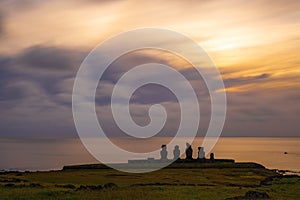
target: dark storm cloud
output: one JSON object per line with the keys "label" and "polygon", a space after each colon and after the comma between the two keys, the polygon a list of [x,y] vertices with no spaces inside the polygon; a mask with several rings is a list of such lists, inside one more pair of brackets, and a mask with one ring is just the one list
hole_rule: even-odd
{"label": "dark storm cloud", "polygon": [[[11,135],[34,135],[38,136],[45,135],[50,135],[57,136],[61,134],[65,135],[65,136],[74,134],[74,128],[71,122],[72,116],[69,107],[64,106],[54,101],[52,96],[43,88],[39,82],[33,81],[28,78],[18,79],[11,77],[11,81],[4,86],[1,86],[1,97],[0,104],[1,112],[0,121],[1,133],[8,136]],[[14,98],[11,98],[12,93]],[[20,97],[16,95],[21,94]]]}
{"label": "dark storm cloud", "polygon": [[240,108],[238,112],[242,115],[246,116],[247,119],[250,119],[263,121],[270,117],[275,116],[280,114],[280,112],[275,109],[268,107],[261,106],[257,105],[258,106],[248,107],[250,108],[244,107],[245,108]]}
{"label": "dark storm cloud", "polygon": [[235,121],[246,121],[257,120],[259,119],[261,121],[275,117],[281,113],[280,109],[271,104],[273,103],[273,104],[277,101],[273,99],[268,96],[264,95],[262,91],[257,91],[255,92],[251,91],[253,92],[231,93],[227,93],[228,100],[228,104],[229,112],[233,113],[236,117]]}
{"label": "dark storm cloud", "polygon": [[22,90],[12,87],[11,85],[16,79],[20,77],[18,74],[16,74],[10,70],[10,68],[11,58],[3,56],[0,56],[0,101],[3,100],[12,100],[20,98],[23,96]]}
{"label": "dark storm cloud", "polygon": [[[8,81],[10,84],[15,81],[29,80],[37,84],[55,101],[64,105],[71,106],[71,97],[74,78],[81,63],[87,53],[83,51],[44,46],[34,46],[24,50],[24,51],[11,58],[2,58],[0,61],[3,65],[0,77],[3,76],[2,81]],[[149,62],[159,62],[167,65],[167,60],[158,60],[148,55],[142,54],[138,54],[138,56],[126,56],[114,62],[104,74],[99,85],[97,96],[97,103],[100,105],[106,105],[110,103],[110,96],[115,83],[123,74],[131,68],[138,65]],[[132,98],[132,103],[145,104],[151,103],[172,102],[178,101],[174,98],[174,94],[165,88],[155,85],[149,85],[138,90]],[[8,86],[2,83],[1,96],[2,99],[13,98],[11,97],[19,98],[23,95],[22,90],[13,86]],[[189,80],[196,79],[193,69],[186,69],[181,72]]]}
{"label": "dark storm cloud", "polygon": [[[110,103],[110,97],[114,86],[124,73],[136,66],[148,63],[158,63],[169,66],[173,66],[170,63],[170,55],[162,56],[155,54],[148,53],[137,51],[123,55],[113,62],[109,67],[104,73],[99,84],[97,92],[97,103],[100,105],[104,105]],[[172,92],[164,87],[153,84],[150,84],[145,87],[140,88],[137,92],[135,92],[132,98],[132,103],[142,104],[146,104],[168,102],[177,102],[176,98]],[[179,69],[178,72],[182,74],[192,85],[197,95],[199,100],[201,101],[209,97],[208,91],[206,85],[198,71],[193,67],[188,67],[183,69]],[[206,69],[205,73],[209,76],[212,76],[212,72]],[[177,64],[173,67],[182,67]],[[162,51],[163,54],[167,52]]]}
{"label": "dark storm cloud", "polygon": [[66,95],[72,92],[69,88],[65,88],[64,84],[75,75],[85,54],[77,50],[66,49],[54,47],[35,46],[25,50],[14,56],[0,56],[0,107],[1,117],[0,121],[1,133],[8,135],[59,135],[61,134],[65,136],[76,134],[72,121],[71,104],[71,94],[66,101]]}
{"label": "dark storm cloud", "polygon": [[[67,106],[71,107],[71,97],[74,78],[79,67],[82,61],[87,54],[83,51],[44,46],[34,46],[24,50],[15,57],[10,59],[9,66],[10,71],[13,73],[8,80],[15,80],[12,78],[28,79],[36,83],[40,86],[51,96],[52,100]],[[110,98],[114,85],[123,74],[135,66],[146,63],[152,62],[156,62],[167,65],[168,64],[168,60],[155,57],[145,54],[140,53],[132,55],[127,55],[116,60],[103,75],[99,84],[96,96],[96,101],[99,106],[110,104]],[[155,85],[148,85],[147,87],[143,87],[134,94],[131,102],[139,104],[147,104],[167,102],[176,102],[177,100],[173,93],[163,87]],[[189,81],[193,81],[193,85],[200,100],[208,97],[207,89],[206,86],[198,72],[193,68],[186,68],[188,69],[179,70]],[[14,92],[15,89],[11,89],[9,93],[15,94],[16,98],[20,97],[20,92]],[[4,98],[10,96],[6,93],[2,93]]]}
{"label": "dark storm cloud", "polygon": [[198,80],[200,75],[196,69],[191,67],[189,68],[188,68],[180,70],[180,74],[181,72],[186,78],[187,76],[188,80]]}
{"label": "dark storm cloud", "polygon": [[162,59],[157,56],[150,55],[146,53],[142,53],[138,51],[134,51],[134,52],[123,55],[114,61],[106,70],[101,78],[101,80],[106,81],[113,82],[111,83],[116,83],[124,73],[136,66],[148,63],[158,63],[167,65],[168,64],[168,60],[166,59]]}
{"label": "dark storm cloud", "polygon": [[[81,62],[85,55],[85,53],[77,50],[59,48],[57,47],[35,46],[27,49],[13,57],[4,58],[0,61],[2,64],[1,70],[2,70],[0,75],[2,82],[5,82],[4,87],[13,83],[25,80],[28,80],[38,85],[46,91],[51,97],[64,96],[60,93],[67,93],[71,94],[72,91],[70,87],[66,92],[65,86],[60,84],[65,82],[65,80],[75,76],[76,72],[80,66]],[[12,94],[18,97],[20,92],[13,92],[13,89],[9,90],[4,90],[3,87],[1,91],[5,91],[5,93],[2,92],[1,95],[2,99],[8,98],[6,97]],[[52,100],[56,100],[55,98]],[[60,98],[56,99],[59,100]],[[70,106],[70,100],[69,103]]]}
{"label": "dark storm cloud", "polygon": [[299,100],[298,97],[299,89],[291,88],[285,90],[281,90],[274,88],[276,89],[264,89],[241,92],[231,92],[227,93],[228,106],[227,107],[227,118],[223,132],[225,136],[298,136],[299,127],[297,121],[300,110]]}
{"label": "dark storm cloud", "polygon": [[13,85],[8,84],[4,85],[1,85],[0,88],[0,101],[6,100],[4,101],[10,101],[20,99],[21,99],[26,95],[23,92],[22,88],[14,87]]}
{"label": "dark storm cloud", "polygon": [[[1,113],[0,124],[2,134],[11,135],[60,135],[68,136],[76,134],[72,117],[71,105],[73,84],[76,73],[86,53],[77,49],[69,49],[47,46],[33,46],[13,56],[0,56],[0,109]],[[273,131],[272,124],[284,122],[291,137],[297,135],[297,117],[300,110],[298,104],[300,97],[297,91],[293,90],[272,91],[262,90],[254,90],[238,93],[227,92],[228,105],[227,119],[222,136],[244,136],[248,135],[259,136],[261,130],[265,136],[279,136],[285,131],[282,127]],[[168,89],[153,85],[148,85],[137,90],[132,97],[133,108],[133,118],[138,120],[141,114],[147,115],[147,106],[156,103],[164,103],[169,108],[171,120],[177,120],[179,111],[175,112],[176,98]],[[99,83],[97,94],[97,110],[105,110],[110,101],[110,96],[115,83],[122,75],[132,67],[145,63],[154,61],[151,56],[142,54],[135,58],[129,56],[113,63],[111,68],[106,73],[103,80]],[[270,74],[264,73],[257,76],[224,79],[226,87],[232,87],[250,84],[257,84],[277,80]],[[195,90],[202,97],[209,99],[205,84],[199,80],[199,75],[194,68],[178,70],[195,85]],[[200,99],[201,115],[202,121],[210,117],[208,102]],[[108,130],[119,130],[115,127],[110,126],[110,118],[103,119]],[[147,117],[141,117],[140,124],[147,122]],[[172,132],[173,126],[169,125],[168,132]],[[167,64],[167,60],[158,60],[163,64]],[[205,128],[200,127],[203,133],[205,132]],[[243,127],[251,127],[248,131]],[[103,116],[109,116],[106,112]],[[293,78],[288,80],[295,81]]]}
{"label": "dark storm cloud", "polygon": [[264,73],[256,76],[241,77],[235,78],[229,78],[224,80],[224,81],[226,88],[229,88],[235,86],[239,86],[243,85],[256,83],[261,81],[265,81],[265,79],[267,79],[271,77],[271,74]]}
{"label": "dark storm cloud", "polygon": [[74,50],[65,49],[56,47],[38,46],[34,46],[24,50],[18,57],[17,60],[17,64],[29,69],[24,69],[25,71],[31,69],[36,70],[36,69],[46,73],[49,72],[55,72],[59,71],[59,74],[63,74],[68,73],[75,72],[78,68],[81,62],[85,58],[85,53]]}
{"label": "dark storm cloud", "polygon": [[132,103],[147,104],[154,104],[166,102],[177,102],[177,99],[175,95],[168,89],[162,86],[154,84],[150,84],[143,86],[137,90],[136,91],[133,95],[131,100]]}
{"label": "dark storm cloud", "polygon": [[[120,57],[113,62],[104,73],[99,84],[97,92],[97,103],[100,105],[105,105],[110,103],[110,98],[114,86],[124,73],[136,66],[148,63],[158,63],[168,65],[168,59],[163,59],[156,55],[144,53],[142,52],[136,51],[131,53],[126,54]],[[131,102],[138,104],[149,104],[167,102],[176,102],[177,100],[172,92],[164,87],[153,84],[149,84],[146,86],[142,87],[135,92],[132,97]]]}

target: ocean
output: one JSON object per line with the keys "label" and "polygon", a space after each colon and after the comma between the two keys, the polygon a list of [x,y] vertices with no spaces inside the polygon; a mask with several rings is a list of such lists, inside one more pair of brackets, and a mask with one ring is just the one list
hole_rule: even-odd
{"label": "ocean", "polygon": [[[34,171],[55,170],[60,169],[66,165],[99,163],[85,148],[79,138],[33,138],[28,137],[24,138],[0,138],[0,170],[27,170]],[[233,159],[237,162],[254,162],[259,163],[270,169],[290,170],[300,172],[300,138],[290,138],[256,137],[220,137],[212,151],[216,158],[229,159]],[[133,147],[139,151],[143,151],[143,148],[153,148],[160,149],[162,144],[167,144],[170,138],[165,137],[161,137],[151,141],[146,144],[141,143]],[[122,148],[126,148],[131,151],[133,146],[127,138],[113,138],[114,142],[121,146]],[[192,144],[194,157],[197,157],[197,147],[201,145],[203,138],[196,138]],[[122,161],[122,158],[115,155],[111,152],[106,151],[102,153],[112,158],[117,158],[114,160]],[[184,153],[185,143],[185,138],[182,138],[182,143],[179,145],[182,153]],[[168,155],[172,158],[173,147],[167,147]],[[104,144],[98,144],[99,149],[103,149]],[[132,159],[140,159],[143,157],[139,156]],[[157,154],[152,157],[159,158]]]}

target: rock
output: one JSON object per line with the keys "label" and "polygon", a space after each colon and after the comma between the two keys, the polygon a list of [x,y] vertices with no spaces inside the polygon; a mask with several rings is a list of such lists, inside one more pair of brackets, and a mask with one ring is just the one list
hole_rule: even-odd
{"label": "rock", "polygon": [[30,182],[29,187],[38,188],[42,188],[43,186],[41,184],[37,183],[31,183]]}
{"label": "rock", "polygon": [[225,200],[249,200],[264,199],[268,199],[270,198],[268,194],[265,192],[249,191],[243,196],[238,196],[230,198],[226,198]]}
{"label": "rock", "polygon": [[87,187],[82,185],[77,189],[82,190],[88,189],[87,188]]}
{"label": "rock", "polygon": [[260,186],[263,185],[271,185],[270,182],[273,181],[274,177],[275,176],[269,176],[271,177],[266,177],[265,179],[260,182]]}
{"label": "rock", "polygon": [[265,192],[249,191],[245,194],[246,199],[247,198],[254,199],[260,198],[258,199],[268,199],[270,198],[268,194]]}
{"label": "rock", "polygon": [[76,186],[75,186],[71,184],[66,184],[64,185],[55,185],[56,187],[60,187],[70,189],[76,189]]}
{"label": "rock", "polygon": [[95,186],[93,185],[88,185],[86,186],[82,185],[77,189],[80,190],[101,190],[104,188],[100,185]]}
{"label": "rock", "polygon": [[10,184],[5,184],[4,187],[15,187],[15,184],[9,183]]}
{"label": "rock", "polygon": [[103,187],[107,189],[110,188],[115,188],[118,186],[114,183],[106,183]]}

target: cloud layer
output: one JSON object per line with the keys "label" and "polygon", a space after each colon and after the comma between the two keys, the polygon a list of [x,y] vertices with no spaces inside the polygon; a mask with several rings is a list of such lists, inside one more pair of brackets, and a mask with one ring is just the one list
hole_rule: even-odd
{"label": "cloud layer", "polygon": [[[77,71],[84,58],[93,47],[108,37],[121,31],[144,26],[153,26],[172,29],[186,34],[203,46],[213,58],[220,70],[226,87],[228,102],[228,111],[223,136],[299,136],[300,90],[299,52],[300,48],[299,31],[299,15],[300,6],[298,1],[211,1],[183,3],[179,1],[162,3],[150,2],[141,5],[133,1],[105,1],[100,3],[96,1],[71,1],[65,2],[53,1],[49,2],[31,1],[27,4],[16,1],[5,0],[0,3],[0,126],[0,136],[30,135],[53,136],[76,136],[72,115],[71,104],[73,82]],[[203,135],[210,117],[208,95],[206,89],[198,75],[182,61],[163,53],[154,54],[147,52],[139,52],[126,56],[116,61],[106,73],[98,88],[96,102],[98,114],[108,116],[104,121],[107,129],[117,136],[120,130],[111,121],[111,117],[107,111],[107,107],[114,84],[124,73],[133,66],[153,61],[173,65],[194,84],[199,98],[203,123],[200,128],[199,135]],[[172,120],[164,131],[166,136],[177,127],[179,111],[173,94],[161,87],[150,85],[142,88],[133,95],[132,102],[132,111],[138,124],[148,123],[147,108],[154,103],[163,103],[167,108]]]}

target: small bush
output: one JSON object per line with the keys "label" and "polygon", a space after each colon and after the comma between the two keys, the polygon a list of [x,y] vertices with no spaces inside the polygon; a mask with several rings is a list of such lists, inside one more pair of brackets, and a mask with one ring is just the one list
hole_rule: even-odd
{"label": "small bush", "polygon": [[118,186],[114,183],[106,183],[104,186],[105,189],[111,188],[115,188]]}
{"label": "small bush", "polygon": [[5,184],[4,187],[15,187],[17,185],[10,183],[9,184]]}
{"label": "small bush", "polygon": [[65,185],[56,185],[54,186],[64,188],[71,189],[76,189],[76,186],[75,186],[71,184],[67,184]]}
{"label": "small bush", "polygon": [[84,186],[82,185],[77,189],[82,190],[102,190],[103,187],[100,185],[95,186],[91,185]]}

